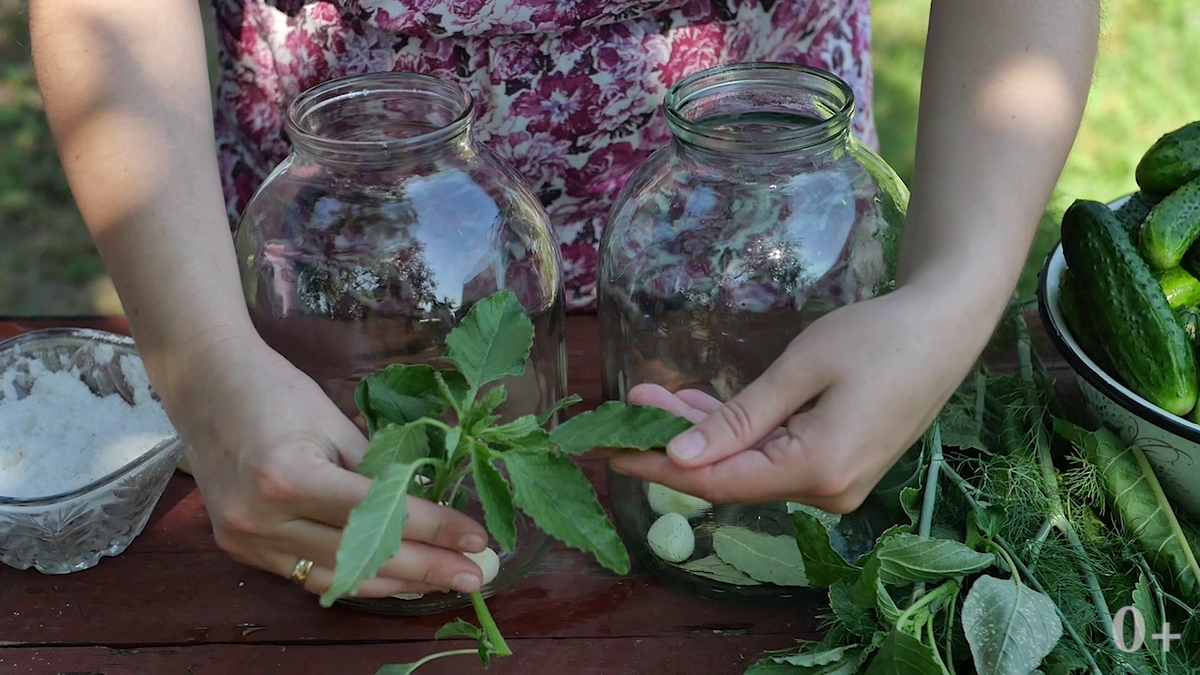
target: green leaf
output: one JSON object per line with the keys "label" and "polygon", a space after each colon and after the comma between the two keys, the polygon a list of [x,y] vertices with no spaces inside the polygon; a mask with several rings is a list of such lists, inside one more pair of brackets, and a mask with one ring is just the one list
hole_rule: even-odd
{"label": "green leaf", "polygon": [[921,493],[918,489],[909,487],[902,490],[900,494],[900,501],[903,508],[912,525],[916,525],[919,520],[922,506],[921,499]]}
{"label": "green leaf", "polygon": [[386,467],[396,463],[410,464],[431,455],[428,439],[424,425],[416,423],[411,423],[401,426],[390,425],[380,430],[370,439],[369,448],[359,467],[359,473],[370,478],[377,478]]}
{"label": "green leaf", "polygon": [[692,426],[690,422],[667,411],[653,406],[627,405],[617,401],[603,403],[597,410],[582,413],[556,427],[550,434],[551,441],[565,453],[578,454],[600,447],[646,450],[665,447],[670,440]]}
{"label": "green leaf", "polygon": [[499,471],[492,463],[493,453],[485,446],[476,443],[472,449],[472,467],[475,486],[485,513],[485,523],[489,531],[505,552],[512,552],[516,546],[515,510],[509,485]]}
{"label": "green leaf", "polygon": [[766,656],[754,664],[746,671],[745,675],[857,675],[871,650],[858,644],[827,648],[810,643],[794,653],[776,654]]}
{"label": "green leaf", "polygon": [[948,402],[939,415],[938,419],[943,446],[965,450],[977,450],[987,452],[989,449],[983,439],[983,429],[976,414],[973,401],[969,401],[968,393],[973,397],[973,391],[957,395]]}
{"label": "green leaf", "polygon": [[1092,432],[1062,420],[1054,419],[1055,432],[1073,444],[1083,458],[1099,471],[1108,505],[1115,511],[1124,531],[1135,539],[1137,545],[1156,572],[1169,580],[1172,587],[1193,605],[1200,601],[1200,566],[1188,540],[1144,453],[1136,446],[1125,446],[1110,430],[1102,427]]}
{"label": "green leaf", "polygon": [[462,638],[477,639],[482,633],[481,629],[462,619],[456,619],[453,621],[445,624],[435,634],[435,639]]}
{"label": "green leaf", "polygon": [[727,584],[739,586],[748,586],[761,585],[759,581],[747,575],[714,554],[685,563],[678,567],[691,574]]}
{"label": "green leaf", "polygon": [[[435,371],[434,375],[438,390],[443,399],[461,416],[464,402],[463,397],[466,392],[460,391],[456,391],[451,388],[443,372],[439,371]],[[448,372],[458,372],[456,371],[445,371]]]}
{"label": "green leaf", "polygon": [[[858,560],[861,571],[854,582],[852,592],[852,598],[857,605],[866,609],[877,608],[882,611],[887,608],[876,605],[879,600],[879,589],[883,588],[883,584],[879,580],[880,567],[879,554],[882,548],[888,541],[901,534],[910,534],[911,526],[897,525],[888,529],[878,537],[872,550]],[[890,605],[894,608],[894,602]]]}
{"label": "green leaf", "polygon": [[500,455],[507,466],[514,493],[514,501],[519,508],[531,517],[540,528],[569,546],[594,555],[600,564],[618,574],[627,574],[630,568],[628,553],[600,505],[593,487],[570,458],[557,453],[526,449],[513,449]]}
{"label": "green leaf", "polygon": [[[1155,595],[1148,578],[1144,574],[1140,574],[1132,595],[1132,606],[1140,612],[1143,617],[1145,630],[1145,651],[1150,652],[1150,658],[1158,667],[1160,672],[1168,665],[1168,654],[1162,651],[1163,642],[1150,639],[1154,635],[1162,635],[1162,618],[1159,604],[1155,600]],[[1133,621],[1131,614],[1127,619],[1126,630],[1126,644],[1132,644],[1131,636]]]}
{"label": "green leaf", "polygon": [[805,511],[794,511],[791,515],[796,534],[796,541],[800,550],[808,582],[815,587],[828,587],[841,580],[852,581],[860,571],[859,567],[848,562],[832,548],[827,530],[816,517]]}
{"label": "green leaf", "polygon": [[902,612],[895,603],[885,584],[876,575],[875,579],[876,595],[875,605],[880,615],[890,624],[894,624],[902,614]]}
{"label": "green leaf", "polygon": [[478,391],[486,384],[505,377],[522,375],[532,346],[534,334],[533,326],[512,291],[501,291],[476,303],[459,324],[446,338],[445,360],[456,365],[473,391]]}
{"label": "green leaf", "polygon": [[356,402],[367,420],[369,429],[372,433],[388,424],[405,424],[427,417],[439,417],[449,405],[441,393],[436,378],[439,373],[450,389],[465,392],[466,385],[462,375],[452,370],[435,371],[431,366],[421,364],[415,365],[395,364],[369,375],[363,379],[356,391]]}
{"label": "green leaf", "polygon": [[546,445],[550,445],[548,434],[538,425],[536,417],[532,415],[525,415],[505,424],[488,428],[479,433],[479,437],[487,442],[505,445],[522,445],[522,441],[526,441],[530,436],[540,432],[539,437],[544,436],[546,440]]}
{"label": "green leaf", "polygon": [[898,630],[892,630],[866,672],[866,675],[931,675],[942,674],[946,672],[932,648],[913,636]]}
{"label": "green leaf", "polygon": [[1011,579],[1002,580],[988,575],[982,575],[977,579],[968,593],[962,607],[961,620],[978,675],[1028,675],[1038,668],[1042,661],[1054,648],[1063,634],[1063,627],[1050,598]]}
{"label": "green leaf", "polygon": [[829,601],[831,609],[842,625],[852,633],[861,637],[868,638],[881,628],[874,616],[870,611],[859,606],[853,602],[851,586],[845,581],[839,581],[831,586],[829,590]]}
{"label": "green leaf", "polygon": [[477,435],[483,430],[488,428],[499,417],[493,414],[497,407],[506,400],[507,396],[506,388],[502,384],[491,387],[465,414],[460,424],[470,435]]}
{"label": "green leaf", "polygon": [[582,402],[582,398],[575,394],[571,394],[555,403],[548,409],[539,414],[537,420],[539,426],[545,426],[557,412]]}
{"label": "green leaf", "polygon": [[428,460],[420,460],[415,463],[396,463],[385,466],[371,484],[362,502],[350,512],[336,556],[336,564],[331,585],[320,599],[322,606],[329,607],[339,598],[357,588],[359,582],[373,577],[389,559],[396,555],[400,547],[403,524],[407,516],[408,487],[417,469]]}
{"label": "green leaf", "polygon": [[878,555],[880,563],[879,577],[885,584],[896,585],[919,582],[937,582],[949,577],[961,577],[981,571],[993,565],[996,558],[991,554],[978,552],[957,541],[942,539],[925,539],[913,534],[898,534],[882,545]]}
{"label": "green leaf", "polygon": [[757,581],[785,586],[807,586],[803,560],[794,537],[771,535],[736,526],[722,526],[713,531],[712,543],[715,554],[721,559]]}

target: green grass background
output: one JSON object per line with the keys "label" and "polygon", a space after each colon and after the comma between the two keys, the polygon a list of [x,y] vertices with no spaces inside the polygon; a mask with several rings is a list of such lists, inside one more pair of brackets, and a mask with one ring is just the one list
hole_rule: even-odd
{"label": "green grass background", "polygon": [[[1103,33],[1097,70],[1083,125],[1041,227],[1022,281],[1023,290],[1030,291],[1038,263],[1055,241],[1062,209],[1078,196],[1106,200],[1134,190],[1133,170],[1142,153],[1163,133],[1200,117],[1200,98],[1194,84],[1200,81],[1200,8],[1194,0],[1107,0],[1103,12]],[[0,0],[0,314],[83,314],[118,310],[102,266],[73,206],[45,122],[29,58],[26,16],[21,0]],[[907,182],[911,177],[922,59],[929,6],[929,0],[874,0],[873,14],[877,117],[883,156]]]}

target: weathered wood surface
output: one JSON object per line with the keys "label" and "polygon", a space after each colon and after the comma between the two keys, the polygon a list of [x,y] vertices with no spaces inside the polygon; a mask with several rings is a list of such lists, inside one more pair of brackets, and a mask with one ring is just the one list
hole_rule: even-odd
{"label": "weathered wood surface", "polygon": [[[215,546],[203,503],[193,481],[182,473],[173,478],[145,532],[121,556],[106,559],[89,571],[58,577],[0,567],[0,673],[126,674],[193,673],[216,675],[323,673],[368,674],[383,663],[414,660],[437,647],[428,638],[451,614],[422,617],[384,617],[338,608],[326,610],[284,579],[235,563]],[[522,674],[739,673],[763,650],[790,646],[797,637],[815,637],[825,608],[817,601],[781,609],[746,608],[700,600],[637,571],[624,579],[608,574],[588,557],[561,547],[553,547],[528,577],[488,602],[517,655],[496,662],[489,672]],[[584,397],[580,410],[596,406],[601,399],[596,319],[573,316],[567,327],[570,390]],[[0,339],[45,327],[68,325],[128,333],[123,319],[0,319]],[[475,672],[465,658],[431,663],[428,674]],[[585,459],[584,468],[604,499],[607,493],[603,462]],[[1069,389],[1073,383],[1060,358],[1045,350],[1052,372]],[[998,369],[1012,366],[1011,356],[999,353],[991,359]]]}

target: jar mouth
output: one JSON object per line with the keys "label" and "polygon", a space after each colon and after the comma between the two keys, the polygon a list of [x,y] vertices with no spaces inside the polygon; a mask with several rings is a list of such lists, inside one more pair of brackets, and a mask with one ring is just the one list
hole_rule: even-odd
{"label": "jar mouth", "polygon": [[286,122],[287,135],[296,147],[316,152],[335,154],[378,154],[410,149],[454,138],[466,130],[474,115],[474,101],[469,91],[462,85],[425,74],[402,72],[386,72],[344,77],[320,84],[302,93],[289,105]]}
{"label": "jar mouth", "polygon": [[854,112],[854,93],[846,82],[829,72],[802,65],[782,63],[744,63],[712,68],[689,75],[671,88],[665,99],[664,112],[668,125],[677,139],[693,145],[729,152],[768,154],[793,151],[825,143],[846,133]]}

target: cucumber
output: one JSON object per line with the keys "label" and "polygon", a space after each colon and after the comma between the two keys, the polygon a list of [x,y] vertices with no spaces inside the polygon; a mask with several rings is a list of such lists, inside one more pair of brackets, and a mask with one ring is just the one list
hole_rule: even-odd
{"label": "cucumber", "polygon": [[1179,265],[1187,251],[1200,237],[1200,178],[1190,182],[1167,196],[1152,208],[1142,225],[1140,232],[1140,249],[1143,256],[1155,269],[1166,270]]}
{"label": "cucumber", "polygon": [[1156,277],[1171,308],[1175,310],[1200,304],[1200,280],[1182,268],[1178,267],[1168,270],[1155,272]]}
{"label": "cucumber", "polygon": [[1183,416],[1195,406],[1198,393],[1196,362],[1192,346],[1146,262],[1139,255],[1128,234],[1108,207],[1096,200],[1076,200],[1065,212],[1062,223],[1063,252],[1079,291],[1076,299],[1086,316],[1091,317],[1096,339],[1112,367],[1112,373],[1133,391],[1170,413]]}
{"label": "cucumber", "polygon": [[1159,195],[1167,195],[1200,176],[1200,121],[1195,121],[1161,136],[1142,157],[1135,170],[1135,180],[1142,190]]}
{"label": "cucumber", "polygon": [[1197,345],[1198,328],[1200,328],[1200,310],[1196,307],[1185,307],[1176,310],[1176,317],[1184,331],[1195,348]]}
{"label": "cucumber", "polygon": [[1059,287],[1059,305],[1069,332],[1084,353],[1105,372],[1112,372],[1112,367],[1101,345],[1097,339],[1097,335],[1080,302],[1076,288],[1076,281],[1070,269],[1065,269],[1060,278]]}
{"label": "cucumber", "polygon": [[1117,218],[1136,241],[1143,222],[1153,207],[1160,201],[1162,197],[1143,191],[1139,191],[1132,194],[1116,211]]}

